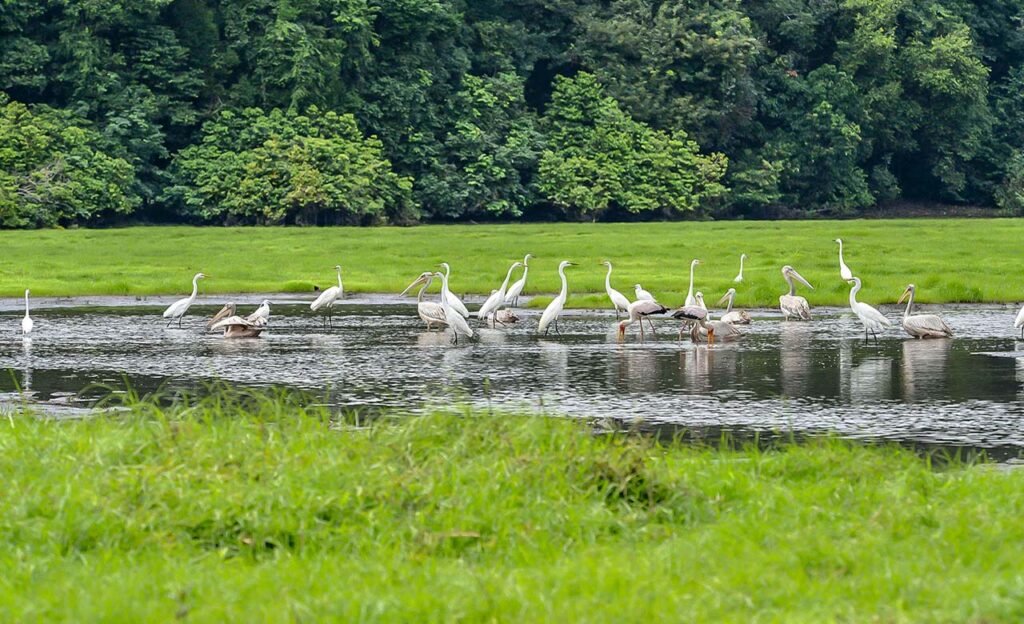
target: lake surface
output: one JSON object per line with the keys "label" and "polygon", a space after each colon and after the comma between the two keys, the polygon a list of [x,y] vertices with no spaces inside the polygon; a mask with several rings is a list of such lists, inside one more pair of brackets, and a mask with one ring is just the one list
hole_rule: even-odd
{"label": "lake surface", "polygon": [[[616,340],[614,315],[600,311],[571,311],[560,323],[562,335],[539,338],[533,334],[539,311],[523,311],[520,324],[500,329],[480,328],[478,340],[452,345],[447,333],[425,331],[408,299],[348,300],[337,309],[333,330],[308,313],[308,303],[282,296],[274,306],[270,329],[261,339],[228,340],[202,331],[205,321],[221,304],[195,305],[181,329],[165,327],[159,313],[166,301],[44,301],[33,314],[37,329],[29,341],[20,337],[18,301],[0,301],[0,401],[18,402],[17,389],[56,413],[77,403],[73,395],[92,383],[125,384],[143,392],[161,387],[194,389],[212,378],[251,385],[283,385],[323,391],[334,406],[372,410],[389,407],[418,411],[463,404],[573,416],[641,419],[649,424],[797,433],[835,432],[844,436],[997,449],[1013,453],[1024,448],[1024,341],[1015,339],[1012,326],[1016,310],[1008,306],[942,306],[942,314],[958,336],[952,340],[912,340],[895,327],[875,341],[865,343],[859,322],[848,310],[817,308],[812,323],[782,322],[776,310],[754,310],[755,321],[738,341],[709,346],[677,341],[674,321],[657,320],[658,336],[641,344],[632,326],[623,344]],[[256,298],[238,297],[241,313],[255,308]],[[882,309],[895,321],[900,312],[894,307]]]}

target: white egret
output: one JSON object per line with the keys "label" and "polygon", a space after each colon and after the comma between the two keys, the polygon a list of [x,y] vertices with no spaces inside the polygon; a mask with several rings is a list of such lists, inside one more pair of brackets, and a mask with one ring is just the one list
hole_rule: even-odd
{"label": "white egret", "polygon": [[203,273],[199,272],[193,277],[192,284],[193,288],[190,296],[180,299],[169,306],[163,313],[163,318],[170,319],[167,325],[169,327],[174,320],[178,320],[178,326],[181,327],[181,320],[196,299],[198,294],[198,280],[206,277]]}
{"label": "white egret", "polygon": [[[641,340],[645,339],[643,324],[643,319],[655,314],[663,314],[669,309],[653,300],[637,300],[627,306],[628,318],[618,323],[618,338],[620,341],[624,339],[626,327],[634,322],[639,322]],[[651,325],[652,333],[654,330],[653,325]]]}
{"label": "white egret", "polygon": [[338,285],[325,289],[310,305],[310,309],[314,312],[322,312],[323,316],[323,321],[325,326],[329,323],[333,328],[333,307],[336,300],[342,297],[344,293],[341,275],[342,270],[340,265],[335,265],[335,269],[337,273]]}
{"label": "white egret", "polygon": [[569,261],[563,261],[559,264],[558,271],[561,281],[561,292],[548,305],[544,311],[538,325],[537,332],[547,334],[549,325],[554,324],[554,328],[558,333],[557,321],[564,307],[567,297],[567,281],[564,271],[566,267],[576,265]]}
{"label": "white egret", "polygon": [[1024,307],[1022,307],[1017,316],[1015,320],[1014,328],[1021,328],[1021,338],[1024,339]]}
{"label": "white egret", "polygon": [[24,295],[25,301],[25,314],[21,323],[23,334],[27,335],[32,332],[34,325],[33,319],[30,317],[29,310],[29,296],[30,292],[27,288]]}
{"label": "white egret", "polygon": [[[270,304],[269,300],[264,300],[255,312],[245,317],[234,315],[228,316],[212,323],[209,327],[210,331],[222,329],[224,338],[256,338],[265,330],[269,322],[270,312]],[[228,304],[221,312],[229,308],[234,309],[234,304]]]}
{"label": "white egret", "polygon": [[694,293],[694,268],[702,262],[698,259],[693,259],[690,264],[689,287],[684,306],[692,306],[696,305],[696,299]]}
{"label": "white egret", "polygon": [[508,286],[512,273],[523,264],[517,261],[513,263],[508,270],[505,278],[500,288],[492,293],[476,313],[479,320],[486,320],[488,316],[495,314],[500,307],[505,303]]}
{"label": "white egret", "polygon": [[635,295],[636,300],[641,300],[656,301],[655,297],[648,291],[642,288],[642,287],[639,283],[634,285],[634,289]]}
{"label": "white egret", "polygon": [[630,304],[629,300],[620,292],[611,287],[610,282],[610,277],[613,270],[611,261],[603,261],[601,264],[607,267],[607,271],[605,283],[606,292],[613,305],[618,320],[620,311],[627,312]]}
{"label": "white egret", "polygon": [[[460,298],[455,295],[447,286],[441,299],[446,299],[448,304],[464,318],[469,318],[470,314],[468,310]],[[445,271],[445,279],[444,284],[448,284],[448,280],[450,275],[450,266],[445,261],[439,264]],[[443,300],[441,304],[445,304]]]}
{"label": "white egret", "polygon": [[435,276],[434,272],[424,272],[400,294],[403,295],[417,285],[421,285],[417,295],[417,315],[426,323],[428,332],[432,330],[433,325],[437,324],[443,328],[447,323],[443,305],[435,302],[425,301],[423,299],[424,292],[429,288]]}
{"label": "white egret", "polygon": [[451,302],[454,297],[450,292],[448,284],[448,278],[447,274],[438,272],[434,274],[442,280],[441,304],[444,310],[445,322],[452,329],[453,335],[452,341],[457,344],[459,335],[465,336],[472,339],[473,332],[462,313],[453,307]]}
{"label": "white egret", "polygon": [[787,265],[782,268],[782,274],[789,287],[788,293],[779,297],[780,306],[784,319],[787,320],[792,316],[800,320],[811,320],[810,307],[807,301],[804,297],[796,295],[794,280],[795,280],[812,289],[814,288],[794,269],[791,266]]}
{"label": "white egret", "polygon": [[865,330],[865,340],[867,340],[869,330],[877,341],[876,332],[883,331],[887,327],[891,326],[891,321],[888,319],[876,309],[868,304],[862,302],[858,302],[856,298],[857,294],[861,289],[862,283],[859,277],[854,276],[850,281],[853,285],[849,295],[849,299],[850,307],[860,320],[864,326]]}
{"label": "white egret", "polygon": [[733,305],[736,292],[735,288],[729,288],[723,297],[718,301],[717,306],[727,302],[726,310],[722,315],[720,320],[733,324],[750,324],[752,320],[749,314],[744,310],[733,310]]}
{"label": "white egret", "polygon": [[743,274],[744,262],[748,256],[743,252],[740,257],[740,265],[739,272],[733,281],[736,283],[741,283],[743,280]]}
{"label": "white egret", "polygon": [[679,338],[681,339],[683,330],[694,324],[705,329],[708,343],[713,343],[715,338],[715,328],[707,322],[707,318],[708,314],[707,310],[694,305],[684,305],[674,310],[671,315],[674,318],[684,321],[679,331]]}
{"label": "white egret", "polygon": [[526,283],[528,272],[528,263],[529,259],[533,258],[532,254],[525,254],[523,261],[523,265],[524,271],[520,279],[513,283],[507,290],[505,298],[505,305],[518,306],[518,299],[524,288]]}
{"label": "white egret", "polygon": [[704,310],[708,310],[704,298],[702,291],[697,291],[695,295],[696,305]]}
{"label": "white egret", "polygon": [[899,299],[897,303],[901,303],[909,297],[905,311],[901,319],[901,325],[908,334],[916,338],[944,338],[953,336],[953,330],[936,314],[911,315],[916,289],[915,284],[909,284]]}
{"label": "white egret", "polygon": [[841,278],[846,281],[849,281],[853,279],[853,275],[851,270],[844,261],[843,254],[843,241],[838,238],[833,241],[839,244],[839,265]]}

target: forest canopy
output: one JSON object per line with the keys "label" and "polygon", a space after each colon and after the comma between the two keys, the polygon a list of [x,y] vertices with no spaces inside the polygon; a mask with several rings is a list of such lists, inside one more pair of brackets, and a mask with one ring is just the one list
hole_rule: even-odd
{"label": "forest canopy", "polygon": [[220,0],[5,0],[0,18],[0,228],[150,221],[210,223],[364,224],[454,220],[673,218],[690,215],[729,218],[774,214],[845,215],[899,200],[988,206],[1007,214],[1024,214],[1024,5],[1018,0],[708,0]]}

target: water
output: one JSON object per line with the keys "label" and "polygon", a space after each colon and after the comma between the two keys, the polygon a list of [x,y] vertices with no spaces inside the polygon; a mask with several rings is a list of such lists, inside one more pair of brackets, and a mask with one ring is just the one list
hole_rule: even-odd
{"label": "water", "polygon": [[[739,341],[708,346],[676,341],[676,324],[663,319],[657,337],[640,344],[632,326],[624,344],[616,340],[614,315],[598,311],[572,312],[560,322],[562,336],[535,337],[536,311],[523,311],[521,323],[506,329],[480,328],[478,341],[451,346],[447,333],[425,332],[412,303],[396,299],[349,300],[338,310],[334,329],[324,329],[303,302],[278,297],[268,331],[261,339],[227,340],[201,331],[203,323],[220,305],[195,305],[183,329],[166,329],[158,314],[163,302],[102,301],[103,306],[83,305],[84,301],[50,302],[34,313],[37,331],[29,341],[20,337],[17,301],[0,301],[0,372],[0,400],[10,403],[18,386],[41,405],[75,414],[73,395],[93,382],[123,385],[125,377],[136,389],[191,388],[215,378],[250,385],[282,385],[329,391],[330,403],[350,408],[396,408],[419,411],[459,404],[586,417],[642,419],[645,423],[753,431],[810,433],[831,432],[850,437],[1011,450],[1024,449],[1024,342],[1013,338],[1014,309],[1004,306],[943,306],[942,314],[958,336],[952,340],[913,341],[894,328],[876,342],[864,342],[859,323],[848,310],[817,308],[812,323],[783,323],[775,310],[754,311],[755,321]],[[257,300],[250,298],[239,310],[247,313]],[[885,310],[896,320],[896,308]]]}

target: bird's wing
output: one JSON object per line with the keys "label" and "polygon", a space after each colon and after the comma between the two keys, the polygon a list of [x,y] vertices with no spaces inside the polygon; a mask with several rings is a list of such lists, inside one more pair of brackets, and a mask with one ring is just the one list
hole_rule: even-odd
{"label": "bird's wing", "polygon": [[707,315],[707,311],[697,306],[689,305],[685,305],[672,312],[671,316],[676,319],[699,320],[706,319]]}
{"label": "bird's wing", "polygon": [[421,315],[438,322],[447,323],[444,309],[442,305],[434,302],[421,302],[418,306],[418,310]]}
{"label": "bird's wing", "polygon": [[235,315],[230,317],[224,318],[210,326],[211,331],[231,326],[237,326],[251,328],[261,328],[267,325],[267,321],[261,318],[254,322],[240,316]]}
{"label": "bird's wing", "polygon": [[661,314],[668,311],[666,307],[655,301],[651,300],[641,300],[631,304],[632,309],[634,310],[640,315],[644,316],[654,314]]}

